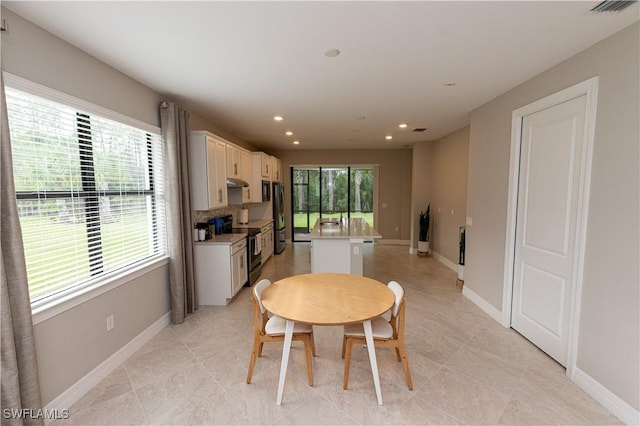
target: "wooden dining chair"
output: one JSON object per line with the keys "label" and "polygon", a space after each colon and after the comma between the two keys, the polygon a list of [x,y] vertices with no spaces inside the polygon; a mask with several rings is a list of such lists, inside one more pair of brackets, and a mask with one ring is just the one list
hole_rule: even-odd
{"label": "wooden dining chair", "polygon": [[[405,307],[404,290],[400,284],[392,280],[387,286],[394,292],[395,297],[395,301],[390,311],[382,315],[371,320],[373,336],[375,346],[388,347],[394,347],[396,352],[397,360],[402,363],[404,372],[409,390],[413,389],[404,341]],[[363,325],[359,324],[344,325],[344,331],[342,351],[342,356],[345,360],[343,384],[343,389],[347,390],[350,365],[353,344],[366,344]]]}
{"label": "wooden dining chair", "polygon": [[[284,342],[284,338],[286,323],[285,319],[269,313],[264,306],[261,299],[262,293],[271,283],[268,279],[262,279],[253,287],[254,335],[253,346],[246,383],[250,384],[254,367],[255,366],[256,358],[261,356],[263,345],[266,342]],[[297,341],[302,341],[305,347],[308,379],[309,385],[313,387],[312,361],[311,356],[315,356],[315,346],[313,334],[313,329],[311,325],[295,323],[292,340]]]}

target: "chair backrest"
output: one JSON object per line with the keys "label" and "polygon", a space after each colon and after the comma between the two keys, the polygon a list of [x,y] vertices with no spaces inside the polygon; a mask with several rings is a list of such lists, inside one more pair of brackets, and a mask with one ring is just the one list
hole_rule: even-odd
{"label": "chair backrest", "polygon": [[399,309],[404,297],[404,289],[400,284],[395,281],[388,282],[388,287],[392,290],[395,296],[395,301],[393,306],[391,312],[394,317],[397,317]]}
{"label": "chair backrest", "polygon": [[266,310],[263,304],[261,299],[262,293],[267,287],[271,285],[271,281],[267,279],[263,279],[253,286],[253,294],[258,304],[261,313],[265,313]]}

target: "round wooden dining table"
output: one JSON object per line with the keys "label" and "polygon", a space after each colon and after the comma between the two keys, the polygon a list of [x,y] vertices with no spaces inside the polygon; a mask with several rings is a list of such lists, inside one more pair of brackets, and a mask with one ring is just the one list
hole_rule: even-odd
{"label": "round wooden dining table", "polygon": [[371,325],[371,320],[390,309],[394,302],[394,294],[386,285],[376,280],[362,276],[339,273],[313,273],[293,276],[278,281],[266,288],[262,295],[262,302],[266,309],[274,314],[286,319],[285,335],[277,397],[277,406],[281,404],[294,326],[295,322],[316,325],[342,325],[356,323],[363,323],[378,404],[383,405]]}

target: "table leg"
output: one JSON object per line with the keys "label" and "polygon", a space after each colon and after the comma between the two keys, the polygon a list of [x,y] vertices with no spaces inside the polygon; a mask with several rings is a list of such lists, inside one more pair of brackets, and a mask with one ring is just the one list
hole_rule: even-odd
{"label": "table leg", "polygon": [[374,343],[373,338],[371,322],[372,321],[368,320],[363,322],[365,337],[367,345],[373,377],[378,403],[378,405],[383,405],[378,371],[377,362]]}
{"label": "table leg", "polygon": [[278,387],[277,400],[276,404],[281,405],[286,374],[290,352],[290,347],[291,347],[294,325],[295,325],[294,321],[286,320],[285,335],[282,358],[280,374]]}

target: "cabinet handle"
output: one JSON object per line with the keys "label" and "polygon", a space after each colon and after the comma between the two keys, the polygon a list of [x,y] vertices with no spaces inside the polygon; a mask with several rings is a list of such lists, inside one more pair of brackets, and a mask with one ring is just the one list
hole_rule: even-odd
{"label": "cabinet handle", "polygon": [[247,191],[248,198],[250,199],[251,198],[250,191],[250,187]]}
{"label": "cabinet handle", "polygon": [[266,168],[266,172],[268,175],[269,171],[269,168],[267,163]]}
{"label": "cabinet handle", "polygon": [[222,191],[220,188],[218,191],[218,200],[221,204],[222,200]]}
{"label": "cabinet handle", "polygon": [[244,269],[244,257],[241,256],[240,259],[240,268]]}
{"label": "cabinet handle", "polygon": [[234,175],[238,175],[237,167],[237,163],[234,163]]}

